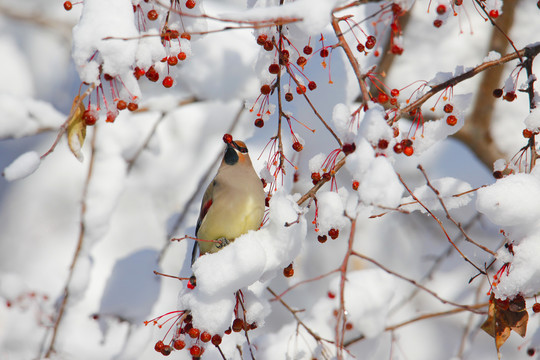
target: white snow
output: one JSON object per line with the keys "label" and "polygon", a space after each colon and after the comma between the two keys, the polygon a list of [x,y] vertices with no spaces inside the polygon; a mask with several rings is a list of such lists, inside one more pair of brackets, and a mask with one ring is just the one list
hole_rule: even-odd
{"label": "white snow", "polygon": [[21,155],[17,158],[8,166],[4,169],[2,174],[6,180],[11,181],[17,180],[28,176],[35,172],[38,168],[41,162],[40,155],[34,151],[30,151]]}

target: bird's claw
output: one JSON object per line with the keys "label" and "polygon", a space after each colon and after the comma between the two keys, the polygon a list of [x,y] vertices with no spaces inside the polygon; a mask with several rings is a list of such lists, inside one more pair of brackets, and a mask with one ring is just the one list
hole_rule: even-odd
{"label": "bird's claw", "polygon": [[222,237],[218,239],[216,239],[216,242],[215,246],[217,249],[221,249],[226,246],[230,244],[230,241],[226,238]]}

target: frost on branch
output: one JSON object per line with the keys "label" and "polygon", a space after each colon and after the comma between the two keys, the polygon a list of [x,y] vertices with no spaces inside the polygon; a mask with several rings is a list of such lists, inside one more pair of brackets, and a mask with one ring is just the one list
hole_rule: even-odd
{"label": "frost on branch", "polygon": [[[290,264],[300,251],[301,244],[306,235],[306,221],[291,196],[287,196],[283,191],[279,191],[271,198],[268,223],[257,231],[251,231],[239,237],[232,243],[215,254],[207,254],[199,258],[193,265],[193,272],[197,279],[197,285],[193,290],[184,289],[180,292],[178,304],[179,309],[186,309],[192,311],[194,326],[212,333],[223,333],[231,324],[234,309],[236,302],[234,294],[237,290],[247,288],[246,294],[254,299],[246,301],[249,311],[249,302],[263,301],[259,298],[264,287],[261,283],[265,283],[274,277],[284,268]],[[250,321],[255,321],[259,325],[263,324],[267,311],[258,311],[245,314]],[[265,308],[264,305],[254,306],[253,310]]]}

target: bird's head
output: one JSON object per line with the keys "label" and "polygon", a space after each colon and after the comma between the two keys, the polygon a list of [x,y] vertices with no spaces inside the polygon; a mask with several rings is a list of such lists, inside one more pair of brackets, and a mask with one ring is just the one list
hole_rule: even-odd
{"label": "bird's head", "polygon": [[223,162],[228,165],[243,164],[250,161],[247,148],[244,142],[238,140],[235,141],[231,141],[227,143],[227,147],[224,155]]}

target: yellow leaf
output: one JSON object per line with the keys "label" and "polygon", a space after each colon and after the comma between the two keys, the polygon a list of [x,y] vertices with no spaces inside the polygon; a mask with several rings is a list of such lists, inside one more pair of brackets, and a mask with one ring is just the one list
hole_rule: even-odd
{"label": "yellow leaf", "polygon": [[68,144],[71,151],[79,161],[83,161],[82,147],[85,139],[86,133],[86,125],[83,119],[83,115],[85,111],[84,103],[80,102],[77,106],[80,97],[76,96],[73,102],[71,112],[70,110],[71,117],[68,122],[67,131]]}

